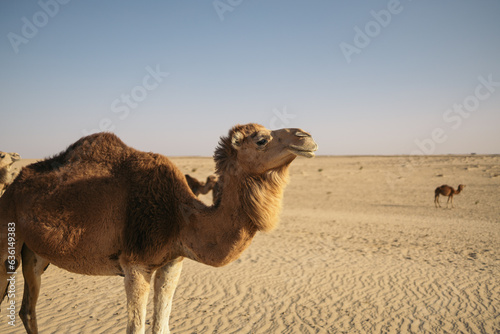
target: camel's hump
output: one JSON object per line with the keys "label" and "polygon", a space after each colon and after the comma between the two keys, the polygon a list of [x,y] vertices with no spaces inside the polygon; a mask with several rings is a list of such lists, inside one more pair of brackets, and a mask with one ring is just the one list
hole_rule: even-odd
{"label": "camel's hump", "polygon": [[81,138],[72,144],[65,150],[56,155],[25,167],[24,169],[29,169],[36,173],[43,173],[62,168],[69,165],[85,163],[87,162],[111,164],[122,160],[134,150],[128,146],[119,138],[115,134],[107,132],[102,132],[89,135]]}
{"label": "camel's hump", "polygon": [[119,138],[115,134],[107,132],[102,132],[83,137],[71,145],[64,151],[60,153],[64,162],[69,162],[85,160],[90,160],[94,161],[105,160],[107,161],[119,158],[122,155],[130,148]]}

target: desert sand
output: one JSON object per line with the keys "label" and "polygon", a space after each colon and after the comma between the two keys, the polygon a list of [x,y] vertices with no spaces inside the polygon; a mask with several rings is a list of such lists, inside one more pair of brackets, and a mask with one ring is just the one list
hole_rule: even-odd
{"label": "desert sand", "polygon": [[[260,233],[238,260],[222,268],[214,268],[187,260],[175,295],[170,324],[173,333],[500,333],[500,156],[468,156],[366,157],[318,157],[311,159],[297,158],[290,170],[290,183],[286,189],[279,228],[270,233]],[[42,277],[42,287],[37,309],[40,333],[124,333],[126,326],[126,301],[122,277],[78,276],[51,265]],[[214,172],[211,158],[171,158],[182,171],[202,179]],[[465,190],[454,198],[455,209],[446,209],[446,198],[441,197],[442,209],[434,208],[434,189],[444,183],[456,188],[461,183],[466,185]],[[6,301],[1,306],[0,333],[25,333],[19,316],[14,327],[7,324]],[[22,299],[23,281],[20,271],[16,281],[16,303],[18,310]],[[152,317],[152,292],[148,306],[148,319]],[[200,198],[211,204],[211,193]],[[152,332],[148,320],[147,333]],[[30,162],[23,160],[16,167]]]}

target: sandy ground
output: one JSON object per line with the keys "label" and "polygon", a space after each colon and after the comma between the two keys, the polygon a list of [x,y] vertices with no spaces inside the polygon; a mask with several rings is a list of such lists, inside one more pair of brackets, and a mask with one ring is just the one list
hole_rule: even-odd
{"label": "sandy ground", "polygon": [[[213,268],[186,260],[174,301],[170,327],[173,333],[500,333],[500,156],[434,156],[426,157],[320,157],[311,160],[299,158],[291,166],[291,181],[286,190],[280,226],[271,233],[258,235],[240,259],[223,268]],[[42,287],[38,307],[39,333],[124,333],[126,326],[126,302],[122,278],[75,275],[51,265],[42,278]],[[463,193],[455,197],[455,209],[435,209],[433,202],[434,188],[446,183],[456,188],[460,182],[467,185]],[[174,162],[185,172],[202,179],[213,172],[213,161],[208,158],[173,158]],[[1,305],[0,333],[25,333],[20,319],[13,328],[6,323],[6,302]],[[16,301],[19,308],[22,298],[22,275],[18,275],[16,283]],[[152,298],[150,293],[147,332],[151,332]],[[209,204],[210,195],[203,198]]]}

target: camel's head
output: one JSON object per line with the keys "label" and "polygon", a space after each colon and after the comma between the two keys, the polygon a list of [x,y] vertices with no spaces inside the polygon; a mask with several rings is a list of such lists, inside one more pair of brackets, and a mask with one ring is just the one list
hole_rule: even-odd
{"label": "camel's head", "polygon": [[211,186],[212,187],[216,184],[217,180],[217,176],[213,175],[209,175],[206,180],[206,184]]}
{"label": "camel's head", "polygon": [[3,152],[0,151],[0,168],[10,167],[14,162],[20,160],[21,156],[17,153],[12,153],[14,152],[9,153]]}
{"label": "camel's head", "polygon": [[465,185],[461,184],[458,186],[458,190],[461,191],[465,188]]}
{"label": "camel's head", "polygon": [[297,156],[314,157],[314,153],[318,147],[312,138],[310,134],[300,129],[294,129],[290,128],[275,130],[269,130],[262,126],[257,124],[248,124],[246,125],[237,125],[230,130],[228,136],[221,138],[220,144],[215,153],[215,158],[218,172],[224,170],[230,160],[238,166],[231,166],[240,169],[250,174],[261,174],[267,171],[289,165]]}

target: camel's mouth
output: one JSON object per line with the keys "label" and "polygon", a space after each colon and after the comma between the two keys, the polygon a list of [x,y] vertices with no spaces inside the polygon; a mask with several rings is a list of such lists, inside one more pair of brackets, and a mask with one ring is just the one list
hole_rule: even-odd
{"label": "camel's mouth", "polygon": [[288,148],[288,150],[292,153],[296,155],[303,156],[309,158],[313,158],[315,155],[314,151],[318,150],[317,149],[317,144],[314,148],[310,149],[294,145],[290,145]]}

